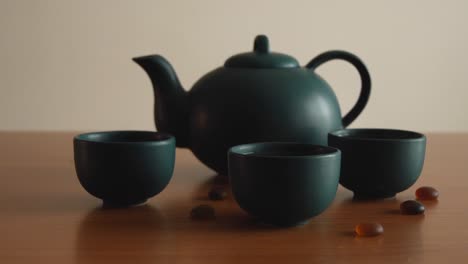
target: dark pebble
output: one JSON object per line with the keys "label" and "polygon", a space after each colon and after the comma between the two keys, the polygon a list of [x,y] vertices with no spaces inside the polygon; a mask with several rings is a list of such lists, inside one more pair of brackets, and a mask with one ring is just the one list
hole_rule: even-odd
{"label": "dark pebble", "polygon": [[209,205],[200,205],[193,208],[190,213],[190,217],[193,219],[198,220],[205,220],[214,219],[215,217],[215,212],[214,208]]}
{"label": "dark pebble", "polygon": [[402,214],[409,215],[414,215],[423,214],[425,210],[425,208],[423,204],[417,201],[413,200],[408,200],[400,204],[400,210]]}
{"label": "dark pebble", "polygon": [[219,187],[214,187],[216,188],[211,189],[208,195],[210,200],[214,200],[215,201],[219,200],[223,200],[227,197],[227,193],[223,188]]}

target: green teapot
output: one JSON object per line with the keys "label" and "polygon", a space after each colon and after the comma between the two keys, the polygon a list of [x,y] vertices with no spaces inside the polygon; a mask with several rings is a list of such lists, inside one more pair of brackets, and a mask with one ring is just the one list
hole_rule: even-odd
{"label": "green teapot", "polygon": [[[196,82],[191,90],[187,92],[182,87],[174,70],[168,61],[160,55],[150,55],[132,59],[143,68],[149,76],[153,84],[155,96],[155,121],[158,131],[170,133],[176,137],[177,146],[189,148],[201,162],[222,175],[227,175],[227,151],[231,146],[255,142],[281,141],[286,142],[294,141],[327,146],[327,136],[329,132],[348,126],[362,111],[368,102],[371,86],[370,76],[363,62],[353,54],[343,51],[330,51],[320,54],[303,67],[291,56],[270,51],[268,38],[262,34],[255,38],[253,52],[242,53],[231,57],[221,66],[208,73]],[[345,60],[357,68],[361,78],[361,89],[358,101],[342,119],[340,108],[336,96],[326,81],[313,71],[324,62],[334,59]]]}

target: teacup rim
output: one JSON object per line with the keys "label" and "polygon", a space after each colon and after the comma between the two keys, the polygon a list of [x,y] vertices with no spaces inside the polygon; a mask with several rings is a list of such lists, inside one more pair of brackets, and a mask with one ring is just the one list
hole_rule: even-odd
{"label": "teacup rim", "polygon": [[[172,141],[175,141],[175,137],[169,133],[157,131],[139,130],[107,130],[105,131],[98,131],[82,133],[78,134],[73,137],[74,141],[92,143],[92,144],[115,145],[161,145],[168,144]],[[154,140],[136,141],[107,141],[95,140],[88,138],[86,138],[87,136],[103,134],[116,134],[119,133],[131,133],[146,134],[159,135],[163,138]]]}
{"label": "teacup rim", "polygon": [[[426,136],[423,134],[415,131],[398,129],[382,128],[346,128],[337,130],[328,133],[328,135],[342,140],[355,141],[368,141],[381,142],[385,142],[420,141],[426,140]],[[403,133],[412,135],[412,137],[400,138],[387,138],[369,137],[356,135],[356,136],[343,135],[339,133],[348,132],[346,131],[363,132],[378,132],[376,131],[382,132]]]}
{"label": "teacup rim", "polygon": [[[331,157],[338,155],[342,152],[337,148],[329,146],[309,143],[294,142],[280,141],[282,142],[272,141],[268,141],[266,142],[256,142],[237,145],[233,146],[234,147],[229,148],[228,154],[244,158],[251,158],[274,159],[300,159],[315,158],[313,159]],[[247,154],[239,153],[238,149],[243,147],[256,146],[260,145],[275,145],[279,146],[290,145],[294,145],[298,146],[301,145],[311,147],[315,147],[324,148],[332,151],[328,153],[319,154],[301,155],[277,155]]]}

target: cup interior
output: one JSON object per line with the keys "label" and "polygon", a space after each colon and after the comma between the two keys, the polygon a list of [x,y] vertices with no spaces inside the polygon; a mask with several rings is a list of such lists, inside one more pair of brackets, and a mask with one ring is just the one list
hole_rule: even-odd
{"label": "cup interior", "polygon": [[349,139],[364,140],[415,140],[424,138],[424,135],[416,132],[410,131],[401,130],[385,129],[345,129],[341,130],[335,131],[329,134],[337,137]]}
{"label": "cup interior", "polygon": [[326,155],[334,153],[338,151],[337,149],[331,147],[315,145],[298,143],[290,143],[273,142],[269,143],[255,143],[236,146],[231,148],[230,152],[239,155],[243,156],[264,157],[268,158],[281,157],[300,157],[313,156]]}
{"label": "cup interior", "polygon": [[168,134],[159,132],[143,131],[108,131],[106,132],[96,132],[83,134],[76,136],[77,141],[78,140],[105,143],[126,143],[149,142],[155,142],[169,140],[172,136]]}

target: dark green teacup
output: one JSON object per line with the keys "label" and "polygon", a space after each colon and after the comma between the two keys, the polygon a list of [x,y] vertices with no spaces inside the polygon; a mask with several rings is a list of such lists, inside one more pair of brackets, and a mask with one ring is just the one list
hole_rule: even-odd
{"label": "dark green teacup", "polygon": [[273,143],[255,143],[236,146],[231,148],[228,153],[228,171],[234,197],[240,207],[263,222],[279,226],[293,226],[301,224],[324,211],[332,202],[336,194],[339,179],[341,154],[339,150],[331,147],[297,143]]}
{"label": "dark green teacup", "polygon": [[110,131],[108,132],[97,132],[78,135],[74,138],[74,153],[76,173],[81,184],[90,194],[103,200],[105,204],[113,206],[127,206],[142,203],[162,191],[167,185],[172,177],[175,159],[175,138],[171,135],[159,132],[135,131]]}
{"label": "dark green teacup", "polygon": [[410,131],[386,129],[345,129],[330,133],[328,139],[328,145],[342,150],[342,162],[340,184],[353,192],[356,199],[376,199],[393,197],[398,193],[405,190],[414,184],[420,175],[423,167],[425,155],[426,141],[426,137],[422,134]]}

